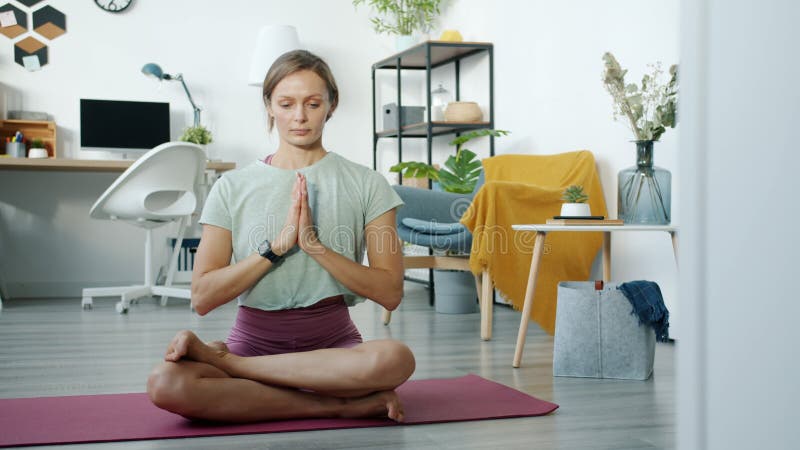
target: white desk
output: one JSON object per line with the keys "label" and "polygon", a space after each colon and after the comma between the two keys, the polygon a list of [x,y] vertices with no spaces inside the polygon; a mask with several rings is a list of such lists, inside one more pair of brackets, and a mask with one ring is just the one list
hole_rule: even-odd
{"label": "white desk", "polygon": [[[135,162],[135,160],[97,160],[54,158],[32,159],[24,158],[0,157],[0,170],[29,171],[52,171],[75,172],[123,172]],[[207,170],[219,172],[235,169],[235,163],[231,162],[213,161],[207,162]]]}
{"label": "white desk", "polygon": [[[93,172],[122,173],[136,161],[134,160],[94,160],[57,158],[35,159],[5,157],[0,157],[0,171],[13,171],[78,172]],[[208,161],[206,169],[206,178],[201,185],[203,191],[199,198],[204,198],[209,188],[219,173],[234,169],[236,164],[232,162],[214,161]],[[0,310],[2,310],[2,300],[5,286],[2,274],[0,274]]]}
{"label": "white desk", "polygon": [[603,232],[602,258],[603,274],[603,281],[611,281],[611,233],[629,231],[656,231],[669,233],[672,240],[673,250],[677,263],[677,227],[673,226],[635,225],[556,225],[534,224],[521,224],[519,225],[512,225],[512,229],[519,232],[531,232],[536,233],[532,258],[525,296],[513,363],[513,367],[518,368],[521,361],[529,319],[532,307],[539,267],[547,233],[554,232]]}

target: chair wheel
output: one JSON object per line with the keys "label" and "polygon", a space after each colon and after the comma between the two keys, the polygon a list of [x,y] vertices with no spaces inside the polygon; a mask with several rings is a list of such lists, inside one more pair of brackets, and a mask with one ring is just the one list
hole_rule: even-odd
{"label": "chair wheel", "polygon": [[128,310],[128,308],[124,306],[122,302],[118,302],[115,306],[117,313],[122,314],[127,314]]}

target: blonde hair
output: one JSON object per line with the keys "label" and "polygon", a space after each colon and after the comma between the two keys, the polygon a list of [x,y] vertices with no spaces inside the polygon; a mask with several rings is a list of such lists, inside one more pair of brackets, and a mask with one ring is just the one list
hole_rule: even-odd
{"label": "blonde hair", "polygon": [[[272,93],[279,82],[288,76],[299,71],[308,70],[314,72],[325,82],[329,101],[331,106],[330,111],[326,120],[329,119],[332,112],[338,104],[338,87],[330,69],[326,62],[316,55],[305,50],[294,50],[282,54],[271,66],[266,76],[262,86],[262,97],[265,104],[268,108],[271,100]],[[269,119],[268,130],[271,132],[274,126],[274,118],[270,115]]]}

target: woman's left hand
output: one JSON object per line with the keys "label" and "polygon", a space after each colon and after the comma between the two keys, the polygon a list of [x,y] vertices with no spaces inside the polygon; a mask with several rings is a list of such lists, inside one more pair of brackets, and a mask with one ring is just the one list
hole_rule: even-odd
{"label": "woman's left hand", "polygon": [[298,244],[302,250],[308,253],[319,247],[320,243],[315,228],[308,199],[308,189],[306,175],[300,174],[301,183],[300,184],[300,190],[301,194],[300,203],[301,208],[299,218]]}

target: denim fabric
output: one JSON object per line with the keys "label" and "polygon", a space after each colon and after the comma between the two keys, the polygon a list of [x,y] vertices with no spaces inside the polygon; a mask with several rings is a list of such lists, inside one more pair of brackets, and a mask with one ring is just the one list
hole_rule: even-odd
{"label": "denim fabric", "polygon": [[661,342],[665,342],[669,340],[669,313],[664,303],[662,294],[657,283],[650,281],[639,280],[624,283],[619,286],[619,288],[630,302],[633,308],[630,314],[637,314],[640,324],[651,325],[655,331],[657,340]]}

